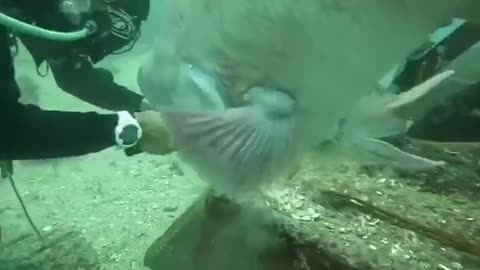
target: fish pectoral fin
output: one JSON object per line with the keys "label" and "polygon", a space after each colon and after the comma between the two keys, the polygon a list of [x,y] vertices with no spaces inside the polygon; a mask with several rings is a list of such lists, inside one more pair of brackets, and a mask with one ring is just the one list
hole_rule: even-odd
{"label": "fish pectoral fin", "polygon": [[361,162],[367,164],[386,165],[397,169],[414,170],[424,170],[446,165],[446,162],[432,160],[412,154],[405,152],[391,144],[378,139],[369,138],[359,140],[353,144],[353,149],[359,156]]}
{"label": "fish pectoral fin", "polygon": [[275,119],[270,119],[260,110],[251,106],[228,109],[223,111],[181,112],[166,112],[161,114],[165,120],[177,147],[184,157],[205,179],[220,188],[237,189],[243,186],[249,187],[256,186],[261,182],[270,178],[282,166],[285,159],[290,159],[293,154],[289,152],[293,142],[292,127],[289,121],[279,121]]}

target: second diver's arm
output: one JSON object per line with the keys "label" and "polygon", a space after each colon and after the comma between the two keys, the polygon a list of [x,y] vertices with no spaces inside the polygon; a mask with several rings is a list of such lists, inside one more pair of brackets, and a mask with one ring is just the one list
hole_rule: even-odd
{"label": "second diver's arm", "polygon": [[142,95],[136,93],[114,82],[113,74],[108,70],[94,66],[88,59],[84,59],[79,57],[68,59],[55,63],[49,63],[58,86],[65,91],[82,100],[103,109],[111,110],[115,111],[120,110],[125,110],[133,112],[140,110],[144,99]]}

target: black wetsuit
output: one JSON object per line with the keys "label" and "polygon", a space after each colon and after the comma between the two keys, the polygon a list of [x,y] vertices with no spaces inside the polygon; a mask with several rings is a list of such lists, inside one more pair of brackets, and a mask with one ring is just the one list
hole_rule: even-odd
{"label": "black wetsuit", "polygon": [[[118,120],[117,114],[107,114],[53,111],[43,110],[33,105],[24,105],[19,103],[20,93],[15,78],[13,62],[10,45],[9,30],[0,25],[0,160],[37,159],[56,158],[81,155],[96,152],[115,145],[114,129]],[[113,75],[105,69],[93,68],[93,64],[111,53],[111,49],[118,49],[126,44],[109,44],[110,48],[95,46],[85,41],[66,43],[47,41],[21,36],[22,40],[39,65],[44,59],[48,61],[56,81],[62,89],[90,103],[106,109],[135,111],[139,109],[142,97],[113,82]],[[56,1],[16,0],[8,6],[18,9],[16,13],[34,21],[39,25],[57,30],[64,30],[60,15],[54,13]],[[146,1],[129,1],[133,4]]]}
{"label": "black wetsuit", "polygon": [[[95,13],[91,15],[98,24],[98,33],[86,39],[73,42],[58,42],[36,38],[26,35],[17,35],[31,54],[38,68],[40,73],[51,71],[59,87],[65,91],[80,99],[103,109],[112,110],[122,110],[135,111],[139,109],[143,96],[115,83],[112,73],[108,70],[93,66],[97,63],[116,51],[128,48],[139,33],[141,25],[148,15],[149,0],[121,0],[118,2],[135,3],[128,5],[122,5],[122,9],[131,17],[131,21],[136,31],[132,31],[132,39],[123,40],[108,34],[111,26],[110,22],[102,23],[109,18],[105,13]],[[55,29],[65,31],[76,30],[77,27],[68,22],[63,14],[50,13],[46,16],[40,14],[34,15],[36,23],[47,29]],[[49,71],[43,66],[39,66],[48,62]]]}
{"label": "black wetsuit", "polygon": [[[465,84],[465,89],[450,98],[443,104],[434,107],[421,119],[415,123],[408,132],[409,136],[414,138],[434,141],[447,142],[480,142],[480,74],[478,74],[478,80]],[[466,22],[435,46],[427,42],[408,57],[404,70],[398,75],[394,81],[400,92],[406,91],[437,73],[449,63],[453,61],[463,53],[470,49],[475,44],[480,41],[480,24],[473,22]]]}

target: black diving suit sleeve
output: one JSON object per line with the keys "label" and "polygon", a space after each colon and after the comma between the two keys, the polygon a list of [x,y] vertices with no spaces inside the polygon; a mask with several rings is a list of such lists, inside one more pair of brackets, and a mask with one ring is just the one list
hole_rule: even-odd
{"label": "black diving suit sleeve", "polygon": [[[124,110],[132,112],[139,111],[143,98],[143,96],[130,90],[127,88],[116,83],[112,72],[106,69],[94,66],[87,55],[82,55],[78,53],[68,52],[68,46],[73,44],[62,44],[57,42],[45,41],[23,35],[19,35],[20,39],[32,56],[37,66],[40,66],[42,62],[46,61],[50,69],[59,88],[83,101],[103,109],[115,111]],[[52,57],[53,53],[51,47],[55,47],[60,55]]]}
{"label": "black diving suit sleeve", "polygon": [[77,112],[47,111],[33,105],[24,105],[19,102],[20,92],[15,79],[15,75],[11,52],[8,46],[8,38],[4,28],[0,26],[0,160],[40,159],[70,157],[97,152],[115,145],[115,136],[114,131],[118,118],[116,114],[99,114],[92,112],[85,113]]}
{"label": "black diving suit sleeve", "polygon": [[[143,96],[132,91],[114,82],[114,75],[109,71],[99,67],[94,67],[92,63],[86,58],[77,57],[71,57],[62,61],[49,63],[53,74],[58,86],[66,92],[86,102],[106,110],[111,110],[115,111],[120,110],[135,111],[139,111],[143,98]],[[36,51],[30,50],[33,55]]]}
{"label": "black diving suit sleeve", "polygon": [[102,115],[92,112],[86,113],[74,112],[46,111],[32,105],[24,105],[19,103],[14,100],[9,101],[2,98],[0,105],[0,121],[1,125],[0,136],[0,160],[43,159],[77,156],[97,152],[115,145],[114,134],[114,130],[117,120],[117,115]]}

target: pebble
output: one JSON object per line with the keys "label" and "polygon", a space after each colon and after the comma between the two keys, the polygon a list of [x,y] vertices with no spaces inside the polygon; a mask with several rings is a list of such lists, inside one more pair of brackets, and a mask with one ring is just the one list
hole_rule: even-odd
{"label": "pebble", "polygon": [[462,264],[458,263],[459,262],[455,262],[451,264],[452,267],[457,270],[462,270],[463,268]]}
{"label": "pebble", "polygon": [[304,201],[298,199],[294,199],[292,200],[292,204],[295,208],[299,209],[303,207],[305,203],[304,202]]}
{"label": "pebble", "polygon": [[318,221],[319,220],[321,216],[320,213],[316,213],[312,214],[312,217],[314,221]]}
{"label": "pebble", "polygon": [[52,230],[54,228],[50,225],[43,227],[42,231],[44,232],[48,232]]}
{"label": "pebble", "polygon": [[440,270],[452,270],[446,266],[442,264],[438,264],[440,265],[437,265],[437,269]]}
{"label": "pebble", "polygon": [[178,208],[178,206],[167,206],[163,208],[163,211],[166,212],[173,212],[177,210]]}
{"label": "pebble", "polygon": [[300,220],[307,221],[312,221],[313,219],[313,217],[311,216],[304,216],[300,217]]}

